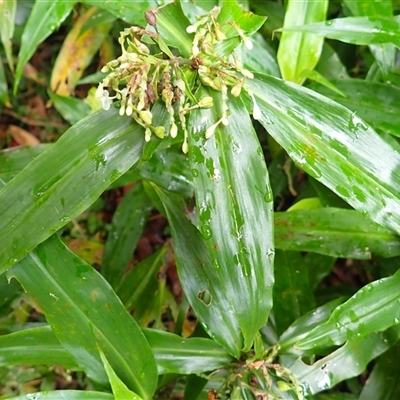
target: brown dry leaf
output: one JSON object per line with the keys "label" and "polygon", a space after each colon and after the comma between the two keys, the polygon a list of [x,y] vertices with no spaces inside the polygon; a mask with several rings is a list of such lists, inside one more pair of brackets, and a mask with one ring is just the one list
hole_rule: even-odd
{"label": "brown dry leaf", "polygon": [[27,131],[17,126],[13,125],[9,125],[8,130],[14,139],[18,144],[27,146],[40,144],[40,143],[39,139]]}
{"label": "brown dry leaf", "polygon": [[52,91],[61,96],[68,96],[72,94],[76,86],[84,71],[90,63],[94,55],[98,50],[104,40],[110,29],[113,21],[104,10],[100,10],[96,7],[92,7],[81,14],[75,22],[71,30],[68,34],[59,53],[55,64],[52,73],[50,85]]}
{"label": "brown dry leaf", "polygon": [[30,63],[26,63],[23,69],[23,76],[34,81],[35,82],[43,86],[47,85],[46,84],[46,80],[44,77],[40,77],[39,78],[37,69],[31,64]]}

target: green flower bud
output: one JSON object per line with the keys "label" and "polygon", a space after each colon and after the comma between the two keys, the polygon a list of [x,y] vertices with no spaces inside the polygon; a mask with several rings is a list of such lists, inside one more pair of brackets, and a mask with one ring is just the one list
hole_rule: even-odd
{"label": "green flower bud", "polygon": [[161,139],[163,139],[165,135],[165,130],[164,126],[160,126],[153,128],[153,130],[156,136],[160,138]]}
{"label": "green flower bud", "polygon": [[145,141],[148,142],[150,141],[151,137],[151,130],[148,128],[146,128],[145,133]]}
{"label": "green flower bud", "polygon": [[153,116],[151,112],[147,110],[143,110],[145,111],[139,111],[139,116],[142,121],[147,125],[151,125]]}
{"label": "green flower bud", "polygon": [[182,145],[182,152],[185,154],[187,154],[189,149],[188,142],[185,140]]}
{"label": "green flower bud", "polygon": [[198,105],[201,108],[211,108],[213,105],[213,98],[209,96],[204,96],[199,100]]}

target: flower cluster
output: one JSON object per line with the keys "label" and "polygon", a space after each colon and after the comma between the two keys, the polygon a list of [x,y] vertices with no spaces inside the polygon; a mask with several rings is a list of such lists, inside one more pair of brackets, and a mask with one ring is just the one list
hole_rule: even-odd
{"label": "flower cluster", "polygon": [[[226,36],[217,20],[220,11],[220,7],[215,7],[210,13],[198,19],[196,23],[188,27],[187,31],[194,34],[192,49],[192,56],[188,59],[174,56],[156,33],[137,27],[128,28],[121,32],[119,40],[122,53],[120,57],[106,64],[101,71],[109,74],[99,85],[96,94],[104,110],[108,110],[114,100],[119,102],[119,114],[133,117],[145,130],[145,140],[149,141],[153,133],[161,139],[167,134],[174,138],[178,135],[178,125],[184,133],[184,139],[182,149],[186,154],[188,150],[188,137],[185,115],[195,108],[209,108],[213,106],[213,98],[207,95],[197,100],[192,94],[200,84],[222,92],[222,117],[206,130],[206,137],[210,138],[219,124],[227,125],[229,121],[228,96],[228,86],[233,96],[239,96],[243,88],[251,95],[250,91],[246,88],[245,81],[253,77],[252,73],[242,68],[232,50],[223,55],[217,45],[226,40]],[[151,109],[157,101],[163,102],[169,116],[169,126],[155,123]],[[253,44],[235,23],[231,22],[228,27],[232,28],[249,49]],[[158,45],[161,53],[153,55],[143,39],[144,35]],[[191,74],[196,72],[196,79],[190,80],[190,86],[186,74]],[[255,107],[253,115],[257,115],[256,105],[253,97]]]}

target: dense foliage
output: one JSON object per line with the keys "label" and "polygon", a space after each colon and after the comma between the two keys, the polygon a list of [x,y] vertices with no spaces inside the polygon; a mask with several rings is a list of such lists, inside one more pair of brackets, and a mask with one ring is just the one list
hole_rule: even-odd
{"label": "dense foliage", "polygon": [[[29,399],[290,399],[394,399],[400,396],[400,289],[400,171],[400,3],[396,1],[261,1],[207,0],[163,2],[31,1],[0,1],[0,102],[2,111],[0,173],[0,398]],[[165,221],[144,257],[140,255],[154,220]],[[36,118],[27,99],[33,95],[42,100],[45,118]],[[109,225],[106,220],[107,200],[117,194],[120,199]],[[46,134],[28,132],[33,127],[41,126]],[[79,236],[81,246],[73,251],[72,241]],[[44,64],[31,61],[49,54]]]}

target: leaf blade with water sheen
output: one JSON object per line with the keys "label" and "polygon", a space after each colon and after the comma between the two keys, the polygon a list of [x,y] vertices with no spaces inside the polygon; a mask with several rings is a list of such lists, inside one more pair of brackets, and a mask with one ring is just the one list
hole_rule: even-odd
{"label": "leaf blade with water sheen", "polygon": [[142,128],[137,125],[129,118],[120,117],[116,109],[92,114],[72,127],[50,148],[32,161],[17,177],[0,190],[0,212],[3,216],[0,221],[0,273],[22,258],[38,244],[47,238],[94,202],[107,187],[140,159],[144,141]]}
{"label": "leaf blade with water sheen", "polygon": [[150,399],[156,387],[157,381],[157,372],[155,360],[150,347],[142,332],[103,277],[93,268],[71,252],[66,247],[55,235],[42,244],[7,272],[9,277],[15,277],[36,300],[43,311],[57,338],[73,357],[79,366],[94,380],[107,386],[108,380],[99,356],[97,345],[102,350],[116,372],[127,385],[144,399]]}
{"label": "leaf blade with water sheen", "polygon": [[[259,76],[247,82],[255,97],[261,112],[260,122],[280,145],[287,151],[289,155],[303,170],[329,188],[356,209],[367,213],[372,220],[396,232],[400,232],[400,201],[398,197],[400,186],[400,155],[396,150],[377,135],[375,131],[351,111],[327,98],[300,86],[269,76]],[[248,98],[248,107],[252,108],[252,102]]]}
{"label": "leaf blade with water sheen", "polygon": [[252,345],[256,332],[266,323],[272,303],[273,265],[273,233],[272,194],[264,158],[250,118],[239,98],[229,97],[228,105],[230,113],[228,126],[219,125],[210,139],[205,138],[205,130],[222,115],[222,97],[213,90],[207,93],[213,97],[214,105],[213,109],[193,111],[188,121],[190,162],[192,171],[199,219],[199,228],[203,235],[209,253],[214,263],[213,267],[218,277],[218,282],[210,281],[210,285],[214,285],[220,296],[226,297],[237,320],[244,340],[243,350],[248,351]]}

